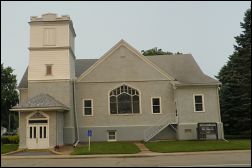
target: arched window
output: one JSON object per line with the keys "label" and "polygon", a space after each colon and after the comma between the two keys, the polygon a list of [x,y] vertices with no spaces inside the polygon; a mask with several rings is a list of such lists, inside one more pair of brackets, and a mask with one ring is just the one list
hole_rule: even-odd
{"label": "arched window", "polygon": [[139,102],[139,93],[137,90],[130,87],[126,85],[123,85],[115,89],[113,89],[110,93],[110,113],[113,114],[127,114],[140,113]]}

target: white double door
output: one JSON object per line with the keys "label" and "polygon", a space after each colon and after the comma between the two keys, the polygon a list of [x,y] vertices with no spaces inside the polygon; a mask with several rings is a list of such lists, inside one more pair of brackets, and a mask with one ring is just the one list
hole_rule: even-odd
{"label": "white double door", "polygon": [[37,124],[30,124],[28,125],[27,134],[27,148],[30,149],[44,149],[49,148],[49,135],[48,126],[47,124],[39,123]]}

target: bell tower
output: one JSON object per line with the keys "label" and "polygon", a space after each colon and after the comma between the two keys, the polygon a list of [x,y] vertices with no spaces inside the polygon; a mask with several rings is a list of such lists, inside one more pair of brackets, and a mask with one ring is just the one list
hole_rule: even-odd
{"label": "bell tower", "polygon": [[30,17],[30,34],[29,55],[28,78],[28,98],[36,96],[40,94],[48,94],[68,107],[70,109],[64,113],[56,111],[50,111],[49,115],[54,116],[55,120],[53,124],[50,132],[55,135],[55,139],[51,139],[49,143],[62,144],[72,144],[75,140],[76,135],[75,131],[74,108],[73,93],[74,89],[73,81],[75,78],[75,43],[74,43],[76,35],[74,30],[72,21],[68,15],[63,15],[59,17],[55,14],[51,13],[41,15],[41,17],[34,16]]}
{"label": "bell tower", "polygon": [[72,21],[68,15],[62,15],[61,17],[57,17],[57,15],[52,13],[48,13],[41,16],[43,17],[31,16],[29,24],[30,24],[30,31],[29,62],[28,77],[28,81],[33,81],[40,80],[38,81],[49,80],[54,80],[61,79],[59,80],[73,79],[75,75],[74,64],[75,59],[74,48],[74,42],[76,34],[74,30]]}

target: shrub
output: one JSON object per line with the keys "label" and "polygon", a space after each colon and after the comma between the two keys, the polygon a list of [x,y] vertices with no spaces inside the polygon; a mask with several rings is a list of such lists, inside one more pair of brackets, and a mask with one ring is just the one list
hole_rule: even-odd
{"label": "shrub", "polygon": [[2,136],[1,139],[1,144],[18,144],[19,142],[19,136],[17,135],[13,136]]}

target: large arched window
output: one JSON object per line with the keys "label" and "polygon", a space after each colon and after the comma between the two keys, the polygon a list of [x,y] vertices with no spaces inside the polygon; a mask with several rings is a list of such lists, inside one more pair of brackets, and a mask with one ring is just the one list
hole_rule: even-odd
{"label": "large arched window", "polygon": [[139,102],[139,93],[137,90],[130,87],[126,85],[123,85],[115,89],[113,89],[110,93],[110,113],[113,114],[127,114],[140,113]]}

